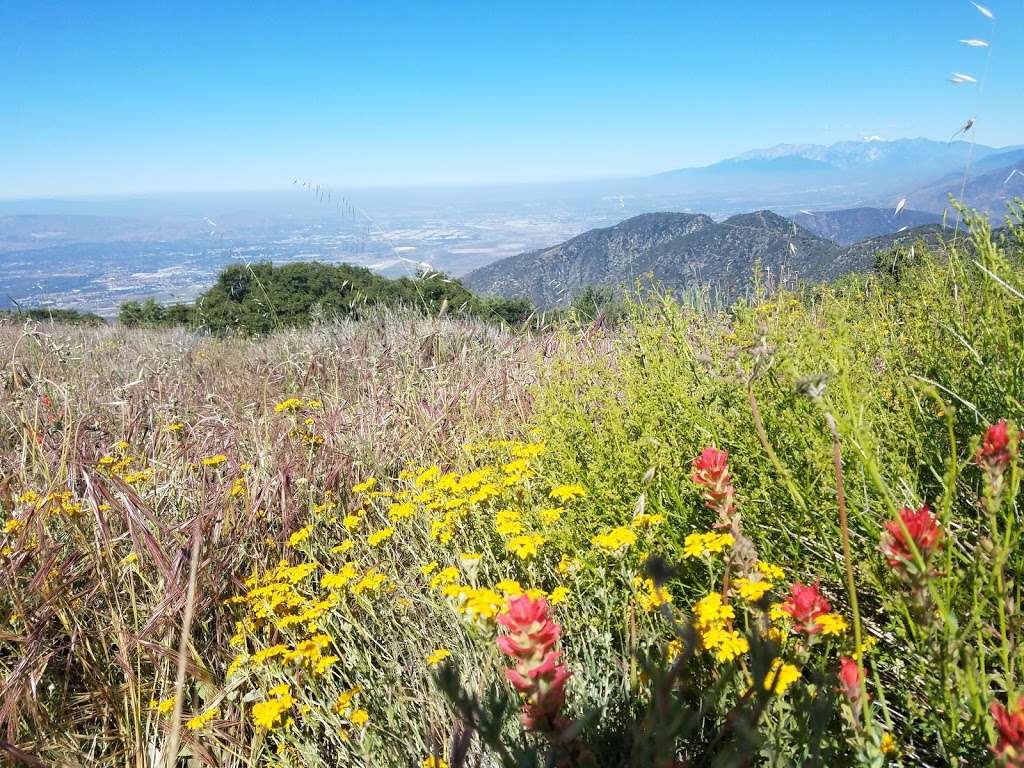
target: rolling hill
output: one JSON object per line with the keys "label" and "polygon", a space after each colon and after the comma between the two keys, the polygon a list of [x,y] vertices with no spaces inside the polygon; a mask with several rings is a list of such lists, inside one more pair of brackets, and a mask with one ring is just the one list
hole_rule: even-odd
{"label": "rolling hill", "polygon": [[831,266],[844,249],[767,210],[733,216],[720,223],[702,214],[670,213],[643,214],[607,228],[588,231],[559,245],[514,256],[476,270],[464,278],[466,286],[480,293],[527,297],[542,309],[567,305],[578,291],[588,285],[624,285],[636,280],[653,281],[677,289],[709,284],[729,297],[740,293],[747,285],[755,261],[776,273],[783,268],[815,281],[836,276]]}

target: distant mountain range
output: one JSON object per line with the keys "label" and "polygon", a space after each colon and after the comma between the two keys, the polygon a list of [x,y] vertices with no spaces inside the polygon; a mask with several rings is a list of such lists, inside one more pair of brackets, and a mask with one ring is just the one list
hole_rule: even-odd
{"label": "distant mountain range", "polygon": [[949,208],[949,194],[963,198],[968,206],[992,213],[1001,212],[1007,200],[1024,190],[1024,147],[994,147],[962,141],[942,142],[919,138],[914,139],[846,141],[830,145],[786,144],[749,151],[707,166],[674,170],[645,178],[637,189],[663,193],[674,190],[699,198],[712,199],[717,196],[777,208],[785,206],[822,207],[894,206],[899,199],[906,198],[913,208],[940,215]]}
{"label": "distant mountain range", "polygon": [[[894,238],[891,234],[846,247],[773,212],[764,210],[716,221],[703,214],[661,213],[639,215],[607,228],[591,230],[558,245],[510,257],[481,268],[462,278],[465,285],[478,293],[528,298],[541,308],[565,307],[584,286],[631,286],[637,279],[644,283],[653,282],[678,292],[707,285],[726,298],[740,294],[748,285],[756,262],[776,276],[782,273],[811,281],[823,281],[872,266],[874,253],[890,245]],[[876,231],[886,214],[870,208],[853,211],[832,211],[822,216],[823,230],[845,240],[849,231]],[[931,234],[939,225],[927,224],[924,229],[916,227],[899,232],[899,237],[911,239],[922,233]],[[926,214],[907,218],[912,222],[931,217]]]}

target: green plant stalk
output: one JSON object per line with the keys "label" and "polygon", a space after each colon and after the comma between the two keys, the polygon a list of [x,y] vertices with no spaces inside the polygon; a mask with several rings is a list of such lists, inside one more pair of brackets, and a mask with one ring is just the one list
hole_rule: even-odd
{"label": "green plant stalk", "polygon": [[[859,652],[862,648],[862,629],[858,603],[850,542],[840,438],[835,420],[830,412],[826,410],[825,415],[832,436],[833,450],[833,462],[835,475],[841,537],[847,585],[853,618],[855,647]],[[858,653],[856,659],[862,698],[867,701],[866,682],[864,672],[863,653]],[[870,730],[871,724],[870,714],[867,707],[861,707],[866,727]]]}

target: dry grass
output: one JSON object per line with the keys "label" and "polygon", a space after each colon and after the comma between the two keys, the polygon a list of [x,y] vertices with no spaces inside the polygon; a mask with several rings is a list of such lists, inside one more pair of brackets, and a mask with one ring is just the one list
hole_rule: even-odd
{"label": "dry grass", "polygon": [[[369,321],[324,326],[245,343],[196,336],[183,331],[149,332],[38,326],[0,326],[0,358],[4,363],[0,405],[0,503],[6,520],[16,513],[22,524],[6,537],[7,554],[0,562],[9,591],[0,598],[0,739],[44,760],[135,765],[161,764],[169,721],[148,710],[149,702],[173,694],[182,613],[187,601],[190,540],[200,541],[194,628],[182,641],[188,678],[213,686],[223,667],[232,618],[216,607],[240,588],[242,578],[274,556],[307,509],[331,489],[344,501],[352,484],[370,472],[385,474],[421,457],[445,461],[467,440],[515,433],[527,416],[543,338],[511,335],[483,324],[382,314]],[[313,430],[320,445],[312,445],[274,413],[274,404],[292,395],[323,401]],[[228,749],[218,758],[185,733],[188,752],[210,764],[244,759]],[[102,455],[134,456],[126,478],[98,467]],[[29,490],[41,498],[70,491],[67,509],[58,497],[31,505],[18,500]],[[221,453],[228,459],[221,467],[203,467],[201,459]],[[234,499],[230,489],[237,478],[244,478],[245,495]],[[133,482],[130,471],[153,469],[152,478]],[[176,421],[186,425],[177,433],[165,429]],[[119,453],[113,446],[123,439],[130,447]],[[144,570],[130,562],[133,555],[148,565]]]}

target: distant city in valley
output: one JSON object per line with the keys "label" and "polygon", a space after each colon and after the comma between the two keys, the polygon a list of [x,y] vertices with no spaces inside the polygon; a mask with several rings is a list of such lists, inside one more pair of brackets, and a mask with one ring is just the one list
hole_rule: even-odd
{"label": "distant city in valley", "polygon": [[550,248],[592,229],[610,227],[639,214],[657,212],[701,213],[720,221],[737,213],[768,209],[790,219],[800,230],[842,245],[939,221],[950,213],[949,194],[962,197],[967,204],[998,216],[1007,199],[1024,194],[1024,148],[992,148],[960,141],[911,140],[842,142],[831,146],[787,145],[752,151],[706,167],[676,170],[653,176],[574,183],[498,187],[344,191],[309,180],[294,180],[289,191],[106,200],[27,200],[0,202],[0,308],[49,307],[81,309],[112,318],[123,301],[152,297],[162,302],[191,301],[213,282],[218,272],[229,263],[317,261],[364,266],[391,277],[427,268],[462,277],[504,260]]}

